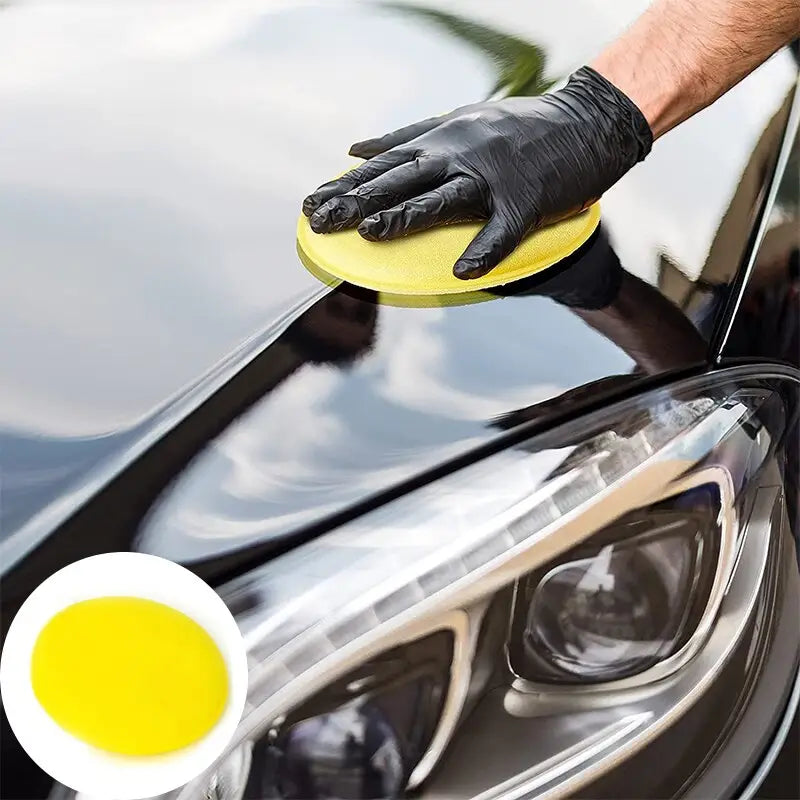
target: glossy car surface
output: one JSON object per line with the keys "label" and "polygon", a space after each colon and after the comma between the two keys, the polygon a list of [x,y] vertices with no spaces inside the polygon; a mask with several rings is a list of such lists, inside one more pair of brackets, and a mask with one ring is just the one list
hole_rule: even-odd
{"label": "glossy car surface", "polygon": [[[579,253],[544,277],[457,305],[403,306],[354,287],[325,287],[302,266],[295,250],[295,226],[303,194],[347,165],[348,143],[494,93],[540,93],[588,59],[644,6],[575,0],[559,4],[466,1],[412,4],[264,2],[0,4],[0,50],[8,67],[0,73],[0,335],[5,345],[0,352],[0,554],[4,629],[32,589],[61,566],[93,553],[135,548],[179,561],[218,583],[439,475],[500,448],[520,425],[533,432],[649,387],[702,371],[728,357],[777,362],[798,379],[797,253],[798,249],[797,146],[775,203],[765,204],[779,152],[785,145],[799,67],[788,50],[779,53],[712,107],[680,127],[602,199],[602,229]],[[3,797],[45,797],[48,783],[3,730]],[[613,305],[586,311],[585,296],[604,295],[615,285]],[[786,472],[797,487],[797,459]],[[797,526],[796,497],[786,499]]]}

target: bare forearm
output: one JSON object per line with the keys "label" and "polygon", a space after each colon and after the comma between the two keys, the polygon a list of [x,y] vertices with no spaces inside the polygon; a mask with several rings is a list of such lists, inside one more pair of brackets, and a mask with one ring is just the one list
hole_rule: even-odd
{"label": "bare forearm", "polygon": [[718,98],[784,45],[800,34],[800,0],[656,0],[631,28],[599,55],[591,65],[635,102],[649,122],[655,139]]}

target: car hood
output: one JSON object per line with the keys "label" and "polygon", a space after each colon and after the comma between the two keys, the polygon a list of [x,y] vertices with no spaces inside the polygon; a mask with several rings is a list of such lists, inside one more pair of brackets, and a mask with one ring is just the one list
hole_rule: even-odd
{"label": "car hood", "polygon": [[[0,76],[0,243],[3,252],[0,328],[5,346],[0,354],[0,449],[3,465],[2,562],[16,564],[187,418],[199,420],[190,446],[151,487],[156,506],[121,539],[94,532],[86,551],[132,546],[189,563],[290,533],[490,440],[520,420],[550,414],[612,382],[703,361],[705,328],[700,310],[689,324],[680,310],[699,277],[724,285],[738,266],[763,172],[775,146],[758,146],[790,88],[795,70],[781,53],[712,108],[676,131],[602,199],[603,233],[594,241],[606,264],[618,257],[630,283],[640,338],[573,304],[574,287],[525,286],[505,298],[475,297],[462,304],[410,307],[346,287],[330,290],[303,267],[296,253],[295,227],[303,195],[347,166],[349,142],[497,93],[536,93],[561,80],[629,22],[642,6],[583,0],[525,8],[517,2],[344,3],[254,2],[171,4],[148,2],[101,4],[71,0],[62,4],[13,3],[0,7],[0,47],[7,67]],[[648,318],[666,346],[654,350],[640,340]]]}

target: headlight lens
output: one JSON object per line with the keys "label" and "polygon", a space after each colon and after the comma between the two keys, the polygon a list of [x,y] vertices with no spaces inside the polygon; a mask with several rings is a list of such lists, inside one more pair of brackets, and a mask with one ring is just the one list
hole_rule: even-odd
{"label": "headlight lens", "polygon": [[633,752],[693,704],[744,633],[767,562],[770,535],[743,535],[749,524],[769,524],[776,495],[748,493],[785,425],[783,399],[765,380],[732,389],[704,381],[645,396],[515,445],[386,505],[271,562],[220,589],[240,622],[251,656],[249,706],[225,759],[212,771],[169,797],[196,798],[394,797],[421,785],[434,796],[534,797],[538,792],[580,786],[605,765]]}
{"label": "headlight lens", "polygon": [[266,743],[260,782],[251,788],[252,797],[278,797],[305,800],[312,798],[379,798],[400,796],[412,770],[427,750],[439,721],[448,686],[453,653],[453,635],[448,631],[437,631],[406,646],[392,649],[356,668],[295,709],[268,731],[262,741]]}
{"label": "headlight lens", "polygon": [[699,487],[621,519],[594,536],[590,542],[561,557],[557,563],[527,577],[518,584],[510,642],[511,664],[517,674],[530,680],[566,682],[608,681],[638,673],[671,655],[687,642],[696,627],[699,611],[707,601],[718,563],[721,534],[717,522],[721,511],[718,488],[711,484]]}
{"label": "headlight lens", "polygon": [[291,727],[273,747],[277,758],[275,787],[279,796],[299,800],[324,797],[343,798],[374,798],[397,797],[404,787],[405,767],[399,741],[390,723],[379,707],[367,701],[355,700],[332,712],[304,720]]}

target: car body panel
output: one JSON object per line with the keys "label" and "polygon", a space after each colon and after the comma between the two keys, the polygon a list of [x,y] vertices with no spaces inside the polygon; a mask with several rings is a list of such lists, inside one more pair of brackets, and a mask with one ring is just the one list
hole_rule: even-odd
{"label": "car body panel", "polygon": [[[191,11],[154,4],[11,4],[3,9],[0,45],[13,68],[0,79],[4,149],[0,155],[0,241],[8,259],[0,308],[3,335],[15,344],[0,355],[0,432],[4,457],[3,563],[14,563],[259,352],[323,291],[295,254],[294,226],[303,194],[348,163],[344,153],[351,140],[488,95],[498,82],[498,68],[479,37],[416,10],[371,4],[199,3]],[[456,308],[403,309],[382,306],[370,343],[348,369],[274,353],[272,391],[218,450],[224,454],[197,486],[247,468],[249,485],[232,489],[245,495],[274,489],[269,505],[238,513],[195,508],[199,535],[187,542],[165,534],[148,548],[179,559],[207,556],[281,533],[371,494],[498,435],[492,420],[609,376],[631,374],[637,357],[548,298],[529,296]],[[673,271],[690,283],[709,270],[730,279],[746,242],[742,225],[719,226],[761,133],[781,107],[794,75],[790,56],[782,52],[716,105],[674,133],[603,199],[603,223],[625,269],[652,284]],[[489,13],[479,2],[437,5],[530,42],[546,82],[559,79],[584,61],[638,11],[579,0],[525,15],[513,2],[495,3]],[[776,146],[773,135],[735,212],[737,221],[753,213],[756,186]],[[672,367],[698,359],[676,347]],[[661,364],[639,364],[640,371],[659,371]],[[662,280],[668,298],[678,291]]]}
{"label": "car body panel", "polygon": [[[402,306],[347,287],[326,288],[303,267],[295,251],[295,225],[303,195],[346,166],[348,143],[498,92],[540,90],[588,60],[647,4],[579,0],[527,9],[516,0],[443,0],[406,7],[375,3],[305,3],[274,0],[164,4],[149,0],[104,4],[76,2],[0,4],[0,47],[10,68],[0,74],[0,248],[3,252],[0,333],[10,344],[0,354],[0,567],[3,572],[3,627],[38,583],[69,562],[94,553],[135,548],[183,561],[212,581],[333,525],[344,513],[403,490],[410,481],[503,444],[508,427],[548,424],[645,384],[707,367],[729,287],[742,262],[784,132],[797,67],[788,52],[780,52],[715,105],[667,136],[647,159],[604,196],[602,232],[590,247],[621,263],[635,318],[583,312],[551,298],[541,283],[465,305]],[[725,355],[792,362],[792,341],[777,343],[764,324],[756,347],[751,329],[772,314],[769,302],[744,303]],[[40,797],[49,782],[5,734],[2,755],[18,759],[6,774],[15,796]],[[765,270],[787,253],[772,253],[764,239]]]}

